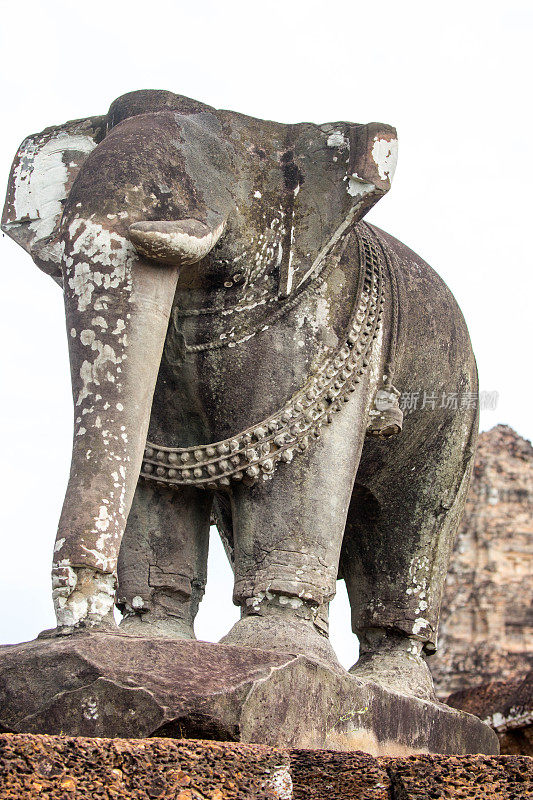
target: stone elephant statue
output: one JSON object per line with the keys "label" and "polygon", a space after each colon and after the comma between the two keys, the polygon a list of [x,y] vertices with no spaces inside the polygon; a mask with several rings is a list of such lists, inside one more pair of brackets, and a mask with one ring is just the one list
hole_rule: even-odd
{"label": "stone elephant statue", "polygon": [[234,602],[241,607],[241,618],[222,641],[235,645],[301,653],[340,670],[328,638],[328,606],[340,577],[345,580],[362,655],[352,673],[422,697],[434,696],[425,656],[435,650],[440,599],[453,539],[467,491],[477,430],[477,373],[466,326],[452,294],[429,266],[399,241],[361,219],[390,186],[396,159],[395,129],[376,123],[280,124],[220,110],[166,91],[137,91],[114,100],[107,115],[72,121],[27,138],[16,153],[1,227],[63,288],[75,410],[72,464],[55,547],[52,586],[59,634],[89,626],[114,627],[114,601],[124,614],[120,627],[125,634],[194,638],[193,623],[205,585],[210,519],[215,519],[235,572]]}

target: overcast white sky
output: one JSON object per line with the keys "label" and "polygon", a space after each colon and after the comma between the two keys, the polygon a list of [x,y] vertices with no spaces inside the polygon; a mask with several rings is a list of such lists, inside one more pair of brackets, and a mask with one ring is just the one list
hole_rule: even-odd
{"label": "overcast white sky", "polygon": [[[90,4],[31,0],[18,4],[2,1],[0,50],[4,120],[0,133],[0,173],[6,178],[19,142],[28,134],[70,119],[105,113],[115,96],[139,88],[166,88],[220,107],[285,122],[380,121],[397,126],[400,144],[399,164],[391,192],[370,212],[368,219],[405,241],[440,273],[456,296],[468,323],[479,366],[481,389],[500,392],[497,410],[481,414],[483,430],[503,421],[532,439],[531,389],[531,205],[533,112],[531,103],[533,6],[525,1],[462,0],[439,3],[416,0],[339,0],[329,3],[310,0],[163,2],[93,0]],[[52,548],[69,467],[72,412],[61,290],[11,241],[4,237],[0,243],[3,290],[0,294],[2,440],[1,485],[0,642],[24,641],[54,623],[48,580]],[[198,637],[215,640],[228,630],[238,613],[231,603],[231,575],[216,539],[210,563],[209,589],[197,625]],[[332,638],[343,663],[352,665],[357,647],[350,634],[346,598],[335,600]]]}

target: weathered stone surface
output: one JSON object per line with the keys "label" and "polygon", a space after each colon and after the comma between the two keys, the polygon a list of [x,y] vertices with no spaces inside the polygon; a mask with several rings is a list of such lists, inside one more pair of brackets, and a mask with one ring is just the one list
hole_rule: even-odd
{"label": "weathered stone surface", "polygon": [[0,724],[5,731],[92,736],[144,737],[162,735],[178,738],[206,738],[284,746],[346,750],[361,750],[377,755],[409,754],[415,752],[461,753],[498,753],[496,735],[475,717],[445,706],[387,690],[378,685],[362,682],[347,673],[330,670],[303,657],[208,643],[147,638],[99,632],[87,632],[0,648]]}
{"label": "weathered stone surface", "polygon": [[419,756],[402,759],[380,759],[381,764],[387,769],[391,782],[391,797],[395,800],[454,800],[461,798],[476,800],[524,800],[533,797],[533,761],[527,757],[509,757],[489,758],[480,756],[468,757]]}
{"label": "weathered stone surface", "polygon": [[380,760],[360,752],[333,752],[324,750],[314,751],[290,749],[290,773],[293,786],[293,800],[327,800],[333,798],[348,800],[355,798],[363,800],[390,800],[391,783],[385,767],[380,764]]}
{"label": "weathered stone surface", "polygon": [[0,800],[33,800],[40,797],[49,800],[92,800],[97,797],[106,800],[237,800],[457,800],[527,800],[533,796],[533,759],[527,757],[441,756],[414,756],[407,758],[376,758],[360,753],[278,749],[253,745],[192,740],[173,740],[157,738],[145,740],[106,739],[0,734]]}
{"label": "weathered stone surface", "polygon": [[138,740],[73,738],[49,736],[0,735],[0,800],[29,800],[33,798],[91,800],[98,798],[109,800],[206,800],[290,800],[289,758],[287,753],[267,747],[165,739]]}
{"label": "weathered stone surface", "polygon": [[520,681],[533,666],[533,607],[531,601],[531,577],[533,573],[533,446],[507,426],[499,425],[479,437],[472,483],[446,581],[440,624],[438,653],[429,661],[438,695],[445,698],[450,693],[496,681]]}
{"label": "weathered stone surface", "polygon": [[497,733],[500,743],[501,754],[521,754],[533,756],[533,670],[521,681],[500,681],[466,689],[454,693],[446,700],[449,705],[476,715],[492,727]]}

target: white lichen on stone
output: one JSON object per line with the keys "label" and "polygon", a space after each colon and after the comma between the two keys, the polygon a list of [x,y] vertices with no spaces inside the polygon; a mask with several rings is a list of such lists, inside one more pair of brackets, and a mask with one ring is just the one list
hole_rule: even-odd
{"label": "white lichen on stone", "polygon": [[269,786],[268,787],[272,793],[272,796],[278,800],[292,800],[293,796],[293,784],[290,772],[290,769],[288,765],[281,765],[283,766],[276,767],[272,773],[268,782]]}
{"label": "white lichen on stone", "polygon": [[70,151],[85,155],[89,154],[95,147],[95,143],[91,136],[61,132],[52,135],[46,134],[28,138],[22,144],[20,150],[20,158],[13,173],[14,197],[13,203],[14,223],[29,222],[29,227],[35,234],[36,239],[40,240],[49,236],[54,232],[62,213],[62,201],[66,199],[69,176],[69,167],[76,166],[74,162],[67,166],[64,160],[64,152]]}
{"label": "white lichen on stone", "polygon": [[428,628],[430,627],[429,621],[422,617],[418,617],[414,622],[412,630],[414,635],[419,635]]}
{"label": "white lichen on stone", "polygon": [[106,574],[87,567],[74,568],[65,564],[63,560],[54,566],[52,583],[53,589],[53,599],[58,627],[77,627],[82,622],[91,625],[97,625],[113,609],[115,588],[115,577],[111,574]]}
{"label": "white lichen on stone", "polygon": [[372,157],[376,165],[379,175],[382,180],[387,180],[391,182],[394,176],[397,162],[398,150],[398,143],[397,139],[387,139],[376,136],[374,142],[372,149]]}
{"label": "white lichen on stone", "polygon": [[90,721],[98,719],[99,716],[98,711],[98,706],[96,698],[90,697],[88,698],[84,698],[81,702],[82,715],[85,719]]}
{"label": "white lichen on stone", "polygon": [[366,181],[355,174],[348,177],[347,193],[351,196],[360,199],[375,190],[375,185]]}
{"label": "white lichen on stone", "polygon": [[347,142],[343,133],[339,131],[336,131],[328,136],[327,142],[327,146],[331,148],[342,148],[347,146]]}

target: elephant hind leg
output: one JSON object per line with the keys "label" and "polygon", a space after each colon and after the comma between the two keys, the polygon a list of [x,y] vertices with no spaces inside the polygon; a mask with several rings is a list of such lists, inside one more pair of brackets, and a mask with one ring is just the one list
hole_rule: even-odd
{"label": "elephant hind leg", "polygon": [[349,508],[340,564],[340,575],[346,582],[352,613],[352,627],[361,642],[361,659],[351,671],[359,677],[390,683],[391,688],[401,689],[428,699],[433,697],[431,678],[424,657],[436,651],[438,619],[444,582],[456,532],[467,495],[477,431],[477,413],[473,410],[459,410],[453,415],[435,410],[424,416],[409,418],[402,434],[394,441],[369,440],[365,445]]}
{"label": "elephant hind leg", "polygon": [[125,633],[174,638],[195,638],[193,625],[206,584],[210,515],[212,497],[211,493],[187,487],[177,491],[165,489],[141,480],[137,487],[128,520],[119,555],[117,605],[125,615],[119,627]]}

